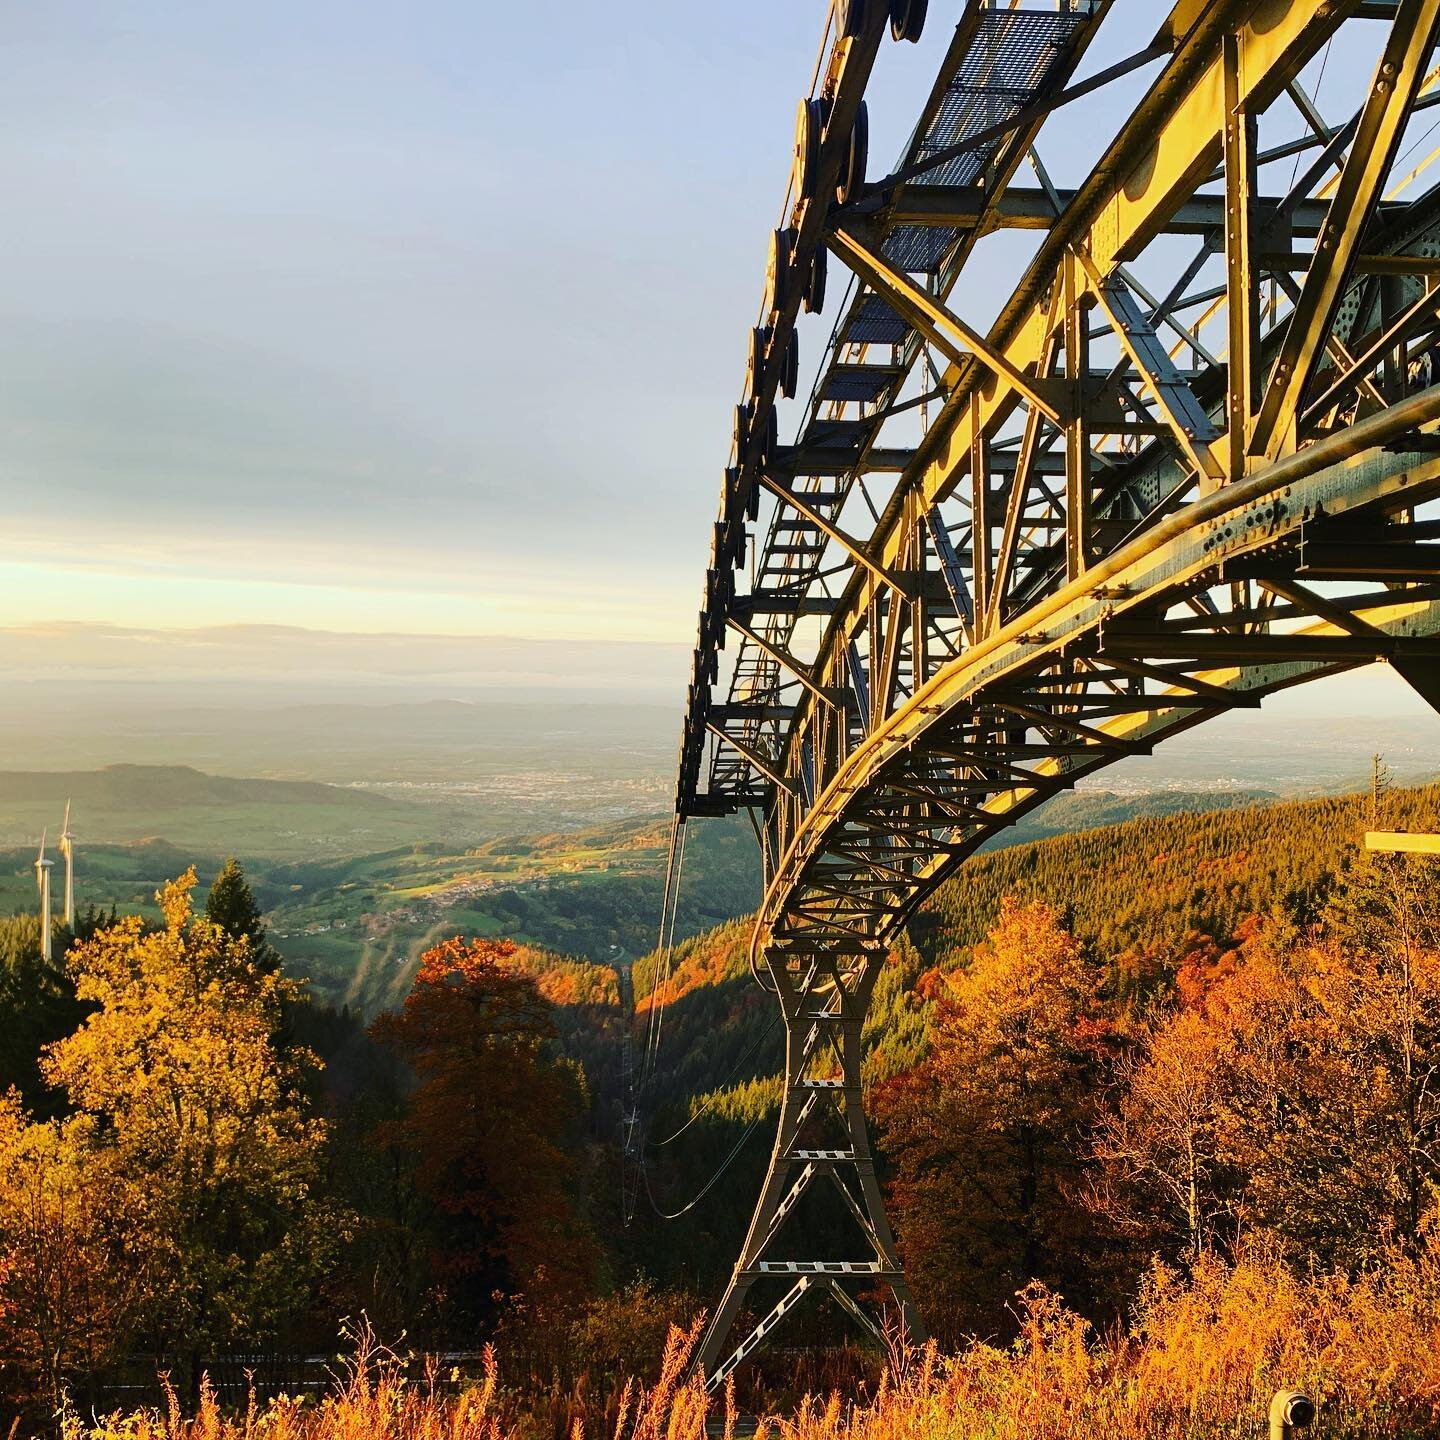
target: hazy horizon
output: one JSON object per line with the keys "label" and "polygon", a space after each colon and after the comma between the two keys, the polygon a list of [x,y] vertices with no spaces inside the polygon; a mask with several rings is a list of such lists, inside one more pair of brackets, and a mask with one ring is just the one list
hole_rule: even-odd
{"label": "hazy horizon", "polygon": [[77,685],[115,691],[174,686],[200,693],[217,690],[265,692],[269,704],[277,692],[312,701],[329,697],[438,698],[469,693],[606,697],[664,703],[679,713],[689,652],[685,646],[646,641],[533,639],[498,635],[439,635],[325,631],[306,627],[239,623],[220,626],[149,628],[90,622],[53,622],[0,628],[0,682],[6,685],[11,709],[32,697],[62,700]]}

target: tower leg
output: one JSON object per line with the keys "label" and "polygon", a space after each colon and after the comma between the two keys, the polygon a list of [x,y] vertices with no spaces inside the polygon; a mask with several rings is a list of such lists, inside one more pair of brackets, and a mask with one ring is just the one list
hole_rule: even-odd
{"label": "tower leg", "polygon": [[[906,1337],[917,1343],[924,1333],[903,1276],[875,1171],[861,1099],[861,1031],[881,956],[869,951],[843,971],[832,957],[818,957],[793,968],[782,960],[771,965],[786,1031],[785,1085],[776,1137],[766,1177],[739,1258],[697,1351],[695,1364],[712,1390],[763,1343],[778,1324],[811,1289],[826,1289],[857,1322],[879,1338],[884,1329],[846,1284],[867,1290],[880,1281],[890,1290]],[[867,1252],[864,1258],[783,1260],[772,1258],[788,1218],[814,1179],[825,1174],[839,1192]],[[733,1332],[756,1280],[790,1280],[789,1286],[753,1327],[737,1339]],[[838,1145],[813,1138],[825,1118],[837,1121],[843,1138]]]}

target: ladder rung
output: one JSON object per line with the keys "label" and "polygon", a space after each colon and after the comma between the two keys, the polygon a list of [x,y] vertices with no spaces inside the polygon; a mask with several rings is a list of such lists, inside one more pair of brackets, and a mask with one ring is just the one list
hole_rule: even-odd
{"label": "ladder rung", "polygon": [[750,1268],[752,1273],[763,1275],[850,1275],[899,1276],[901,1272],[888,1266],[883,1261],[760,1261]]}

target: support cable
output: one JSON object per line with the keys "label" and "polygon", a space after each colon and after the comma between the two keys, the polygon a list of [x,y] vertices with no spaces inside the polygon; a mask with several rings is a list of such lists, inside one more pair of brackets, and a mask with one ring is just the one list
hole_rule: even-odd
{"label": "support cable", "polygon": [[639,1093],[643,1094],[648,1087],[658,1045],[656,1007],[656,996],[661,993],[661,970],[663,964],[668,969],[667,931],[673,937],[673,925],[671,918],[672,899],[678,892],[677,858],[683,844],[684,822],[678,815],[672,823],[670,843],[657,939],[654,978],[651,996],[651,1005],[647,1020],[647,1039],[641,1067]]}
{"label": "support cable", "polygon": [[768,1114],[763,1113],[748,1125],[719,1167],[694,1197],[678,1210],[671,1212],[661,1210],[655,1199],[650,1183],[648,1171],[642,1160],[640,1168],[646,1194],[652,1208],[660,1219],[670,1221],[680,1218],[700,1203],[726,1172],[746,1143],[768,1118]]}
{"label": "support cable", "polygon": [[[621,1182],[622,1186],[622,1216],[626,1227],[633,1221],[642,1179],[644,1140],[641,1106],[653,1072],[658,1048],[658,1030],[654,994],[648,1020],[646,1043],[637,1078],[633,1057],[634,985],[632,968],[629,974],[629,1008],[625,1018],[626,1030],[623,1043],[623,1056],[625,1071],[625,1108],[622,1120]],[[667,930],[673,942],[674,924],[671,902],[678,892],[677,858],[683,844],[682,831],[684,822],[678,813],[672,821],[656,948],[655,979],[660,980],[662,963],[668,972]]]}
{"label": "support cable", "polygon": [[679,836],[678,851],[675,858],[673,894],[670,911],[668,936],[665,941],[663,978],[659,978],[652,1000],[652,1013],[656,1014],[655,1031],[655,1041],[651,1075],[652,1081],[658,1070],[659,1052],[668,984],[671,977],[676,923],[678,918],[678,896],[684,861],[687,828],[683,823],[678,826]]}
{"label": "support cable", "polygon": [[683,1124],[670,1135],[659,1141],[645,1140],[650,1149],[659,1149],[674,1142],[704,1115],[714,1108],[720,1096],[743,1067],[754,1055],[780,1022],[776,1014],[735,1062],[725,1077],[714,1086],[701,1107],[693,1112]]}

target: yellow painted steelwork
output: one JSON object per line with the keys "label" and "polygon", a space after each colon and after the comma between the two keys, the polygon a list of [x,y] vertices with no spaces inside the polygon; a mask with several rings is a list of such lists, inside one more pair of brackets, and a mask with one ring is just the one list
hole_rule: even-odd
{"label": "yellow painted steelwork", "polygon": [[[784,1102],[769,1172],[739,1262],[698,1353],[712,1385],[752,1353],[806,1294],[822,1289],[863,1326],[875,1326],[861,1293],[883,1283],[912,1336],[920,1333],[881,1204],[859,1100],[860,1033],[878,966],[910,912],[988,838],[1080,777],[1274,691],[1381,659],[1440,705],[1440,250],[1440,191],[1402,200],[1418,170],[1399,175],[1419,110],[1434,102],[1440,0],[1180,0],[1150,46],[1085,82],[1074,77],[1110,5],[1103,0],[1032,0],[1024,9],[963,0],[958,26],[898,168],[862,184],[863,92],[880,48],[887,6],[837,3],[806,113],[805,143],[780,221],[706,576],[676,801],[680,820],[743,808],[755,819],[767,873],[751,966],[780,1004],[788,1034]],[[1057,188],[1035,149],[1048,113],[1103,82],[1118,86],[1147,66],[1154,71],[1089,175]],[[823,301],[827,260],[852,281],[794,444],[779,444],[775,400],[794,383],[796,316]],[[799,1199],[817,1179],[833,1183],[857,1227],[863,1260],[776,1260]],[[993,324],[967,319],[966,269],[985,237],[1031,231],[1039,244]],[[1303,77],[1327,46],[1356,39],[1377,58],[1355,113],[1330,122]],[[729,1331],[764,1285],[786,1287],[737,1344]],[[822,1123],[843,1139],[823,1149],[810,1137]]]}

